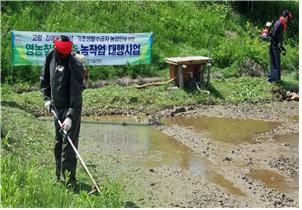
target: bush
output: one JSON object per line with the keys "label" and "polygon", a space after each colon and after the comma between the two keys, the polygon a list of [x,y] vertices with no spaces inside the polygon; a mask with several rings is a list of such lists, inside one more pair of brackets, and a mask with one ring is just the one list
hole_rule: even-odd
{"label": "bush", "polygon": [[[54,135],[30,114],[17,108],[18,106],[14,108],[2,104],[1,144],[1,207],[23,207],[32,208],[37,207],[41,208],[50,207],[62,208],[73,207],[86,207],[102,208],[109,207],[113,208],[122,207],[124,203],[123,199],[124,197],[121,185],[115,181],[107,178],[102,183],[102,194],[99,196],[88,196],[86,190],[81,190],[78,194],[67,191],[65,187],[60,183],[56,183],[53,177],[53,161],[52,163],[53,155],[52,148],[50,139],[54,139]],[[78,175],[84,182],[89,180],[84,172],[78,169]]]}
{"label": "bush", "polygon": [[[22,81],[34,82],[39,79],[39,67],[11,67],[11,43],[10,30],[31,31],[78,32],[107,33],[117,33],[154,32],[152,58],[152,65],[124,66],[113,66],[89,67],[92,80],[114,78],[128,75],[134,78],[141,76],[156,76],[158,71],[166,69],[168,65],[163,61],[167,57],[198,55],[208,56],[209,40],[212,36],[212,55],[215,67],[222,69],[234,66],[234,62],[240,62],[244,58],[250,58],[267,70],[268,62],[268,48],[267,43],[260,41],[258,36],[263,24],[263,19],[259,20],[253,15],[253,19],[248,17],[249,11],[243,11],[236,9],[236,4],[240,5],[245,3],[237,2],[231,4],[227,2],[158,2],[154,3],[144,2],[94,2],[75,2],[71,4],[67,2],[3,2],[1,7],[2,53],[1,61],[2,65],[1,74],[1,81],[17,82]],[[282,68],[297,72],[298,66],[298,27],[294,27],[299,18],[295,18],[285,38],[286,46],[288,52],[287,61],[282,63]],[[296,2],[281,3],[286,7],[295,11],[299,7]],[[276,9],[265,11],[266,16],[276,17]],[[269,3],[255,2],[254,5],[271,5],[274,9],[278,3]],[[259,10],[253,10],[253,14],[261,10],[261,6],[256,8]]]}

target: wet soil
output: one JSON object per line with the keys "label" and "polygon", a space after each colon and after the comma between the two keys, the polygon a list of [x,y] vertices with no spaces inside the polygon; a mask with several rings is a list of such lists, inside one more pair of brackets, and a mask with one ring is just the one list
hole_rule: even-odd
{"label": "wet soil", "polygon": [[[243,199],[233,193],[227,196],[223,196],[220,203],[215,203],[218,195],[226,189],[218,185],[217,189],[210,189],[210,192],[214,194],[214,198],[204,202],[204,190],[200,190],[200,194],[196,195],[192,201],[188,201],[183,205],[187,207],[192,205],[202,207],[213,207],[213,201],[215,207],[225,207],[229,206],[240,207],[298,207],[299,199],[298,183],[299,171],[299,161],[298,144],[299,140],[298,117],[298,102],[278,102],[269,104],[248,104],[217,106],[205,106],[176,114],[176,117],[172,118],[168,124],[155,126],[166,134],[173,137],[212,162],[212,166],[215,166],[222,176],[247,195]],[[220,128],[214,129],[215,125],[221,122],[216,122],[218,118],[223,118],[225,123],[222,130]],[[194,120],[200,121],[197,124]]]}
{"label": "wet soil", "polygon": [[176,107],[155,113],[125,115],[121,116],[97,116],[83,117],[80,137],[79,150],[93,174],[97,174],[96,181],[100,183],[107,177],[119,180],[130,199],[136,206],[143,207],[264,207],[299,207],[299,120],[298,113],[299,102],[289,101],[264,104],[219,105]]}

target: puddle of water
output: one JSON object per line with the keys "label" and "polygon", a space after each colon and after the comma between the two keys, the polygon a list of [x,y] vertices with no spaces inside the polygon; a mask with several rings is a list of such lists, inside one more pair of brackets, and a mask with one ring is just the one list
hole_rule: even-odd
{"label": "puddle of water", "polygon": [[82,119],[84,122],[88,121],[88,122],[92,121],[101,122],[131,122],[135,122],[135,119],[133,117],[125,115],[103,115],[99,116],[88,116],[82,117]]}
{"label": "puddle of water", "polygon": [[290,119],[294,121],[299,121],[299,115],[291,115],[293,116],[289,116],[289,120]]}
{"label": "puddle of water", "polygon": [[274,136],[274,140],[279,143],[288,143],[290,148],[297,149],[299,148],[299,134],[287,134],[289,135],[284,135]]}
{"label": "puddle of water", "polygon": [[[147,126],[134,126],[123,125],[123,121],[129,123],[134,122],[133,119],[123,116],[102,116],[101,121],[97,121],[92,117],[84,117],[82,122],[80,136],[80,143],[79,150],[93,154],[98,154],[116,156],[121,161],[124,166],[132,163],[137,167],[141,167],[149,169],[164,166],[172,167],[177,169],[188,170],[195,176],[201,176],[213,183],[225,188],[231,193],[241,196],[245,196],[245,194],[243,193],[230,182],[212,168],[209,161],[201,157],[183,144],[155,129]],[[52,120],[48,119],[47,121],[48,125],[53,124]],[[124,160],[120,158],[120,156],[129,157],[129,159]],[[98,156],[92,155],[96,158]]]}
{"label": "puddle of water", "polygon": [[103,115],[101,116],[88,116],[82,117],[82,121],[83,123],[87,122],[86,123],[107,124],[124,125],[130,125],[145,126],[149,124],[146,121],[146,116],[144,115],[133,116],[121,115]]}
{"label": "puddle of water", "polygon": [[276,128],[281,124],[277,122],[270,122],[258,120],[252,120],[232,119],[212,117],[197,117],[199,118],[192,117],[177,116],[163,121],[169,125],[176,124],[183,127],[190,127],[197,132],[201,132],[207,135],[215,140],[231,144],[239,144],[247,142],[248,143],[255,143],[253,140],[253,136],[258,135],[256,134],[264,133]]}
{"label": "puddle of water", "polygon": [[104,124],[104,122],[86,122],[85,119],[81,127],[81,139],[85,144],[90,145],[89,150],[92,152],[96,152],[101,150],[102,153],[110,154],[110,153],[130,156],[134,160],[138,159],[140,161],[137,164],[147,168],[152,168],[164,166],[170,166],[175,168],[188,170],[195,175],[203,175],[205,170],[205,161],[191,150],[189,148],[157,130],[146,126],[125,126],[118,124]]}
{"label": "puddle of water", "polygon": [[[139,160],[136,164],[136,166],[148,168],[154,168],[163,166],[167,166],[190,171],[194,175],[201,175],[211,182],[227,189],[231,193],[241,196],[245,196],[245,194],[243,193],[230,182],[221,175],[215,172],[211,167],[209,162],[196,154],[190,149],[172,138],[153,128],[147,127],[110,125],[83,123],[81,132],[82,140],[86,142],[89,145],[94,145],[94,148],[99,151],[99,148],[102,148],[102,152],[117,153],[131,156],[134,160],[138,156]],[[90,138],[86,138],[87,134]]]}
{"label": "puddle of water", "polygon": [[246,196],[246,194],[242,192],[239,188],[235,187],[233,183],[224,178],[224,176],[220,174],[216,173],[210,173],[208,177],[209,181],[227,189],[230,193],[240,196]]}
{"label": "puddle of water", "polygon": [[287,178],[283,176],[276,172],[268,170],[255,170],[247,175],[253,178],[261,181],[266,185],[271,188],[273,188],[281,192],[291,192],[294,190],[298,190],[299,188],[299,180],[298,176],[293,179]]}

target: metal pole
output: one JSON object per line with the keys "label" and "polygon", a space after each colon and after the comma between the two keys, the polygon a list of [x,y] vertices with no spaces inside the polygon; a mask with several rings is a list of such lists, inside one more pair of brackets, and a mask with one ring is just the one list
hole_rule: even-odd
{"label": "metal pole", "polygon": [[14,42],[13,37],[13,31],[11,31],[11,50],[12,48],[11,55],[11,72],[10,79],[9,83],[12,84],[13,84],[13,74],[14,68],[13,70],[14,62],[13,64],[14,54],[14,49],[13,40]]}
{"label": "metal pole", "polygon": [[[65,129],[63,129],[64,134],[66,135],[68,140],[74,151],[78,157],[82,165],[91,179],[96,188],[99,193],[100,193],[100,190],[94,179],[88,169],[86,165],[80,155],[73,143],[71,139],[67,133]],[[58,122],[60,126],[61,127],[62,127],[62,123],[61,122],[58,118],[54,110],[51,110],[52,114],[54,115]]]}
{"label": "metal pole", "polygon": [[206,89],[208,89],[210,80],[210,69],[212,65],[211,50],[212,52],[212,35],[210,35],[208,42],[209,51],[208,52],[208,57],[209,59],[207,63],[207,78],[206,85]]}

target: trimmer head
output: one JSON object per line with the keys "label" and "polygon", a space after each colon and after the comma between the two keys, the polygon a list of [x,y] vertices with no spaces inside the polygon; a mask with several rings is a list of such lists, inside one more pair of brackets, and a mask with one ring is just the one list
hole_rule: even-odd
{"label": "trimmer head", "polygon": [[94,185],[92,185],[91,190],[88,194],[89,195],[95,194],[99,193],[97,187]]}

